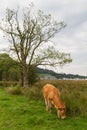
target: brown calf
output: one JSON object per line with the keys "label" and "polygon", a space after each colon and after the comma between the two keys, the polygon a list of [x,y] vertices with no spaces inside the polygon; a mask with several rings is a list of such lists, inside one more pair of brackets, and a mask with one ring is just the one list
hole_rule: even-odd
{"label": "brown calf", "polygon": [[65,104],[61,101],[60,97],[60,93],[58,89],[52,85],[50,84],[46,84],[43,88],[43,94],[46,106],[46,111],[50,111],[51,112],[52,105],[53,106],[56,108],[58,117],[62,119],[65,119],[66,117],[66,108]]}

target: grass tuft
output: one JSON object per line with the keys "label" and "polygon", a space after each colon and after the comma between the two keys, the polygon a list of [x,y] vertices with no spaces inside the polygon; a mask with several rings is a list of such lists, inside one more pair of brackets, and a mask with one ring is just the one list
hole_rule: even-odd
{"label": "grass tuft", "polygon": [[19,86],[10,86],[12,87],[7,87],[6,90],[9,94],[14,95],[18,95],[22,94],[22,88]]}

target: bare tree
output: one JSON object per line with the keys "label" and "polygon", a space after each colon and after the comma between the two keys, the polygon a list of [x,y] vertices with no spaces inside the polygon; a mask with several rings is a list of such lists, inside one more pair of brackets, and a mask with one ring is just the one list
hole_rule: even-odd
{"label": "bare tree", "polygon": [[54,49],[54,47],[49,47],[49,45],[46,49],[42,49],[40,48],[44,45],[43,44],[47,46],[49,40],[54,37],[56,33],[57,33],[63,28],[66,26],[64,22],[59,22],[52,20],[51,16],[50,14],[46,15],[41,11],[42,10],[37,11],[36,16],[33,12],[32,14],[32,10],[33,6],[31,5],[28,7],[23,9],[22,12],[23,14],[22,21],[20,21],[19,9],[15,11],[13,10],[7,9],[6,11],[6,15],[5,19],[2,20],[0,24],[0,28],[8,39],[11,44],[11,46],[10,50],[14,52],[16,55],[22,68],[23,78],[23,86],[26,87],[28,86],[28,78],[29,68],[32,66],[47,65],[51,66],[62,65],[71,62],[70,54],[62,53],[61,53],[57,50]]}

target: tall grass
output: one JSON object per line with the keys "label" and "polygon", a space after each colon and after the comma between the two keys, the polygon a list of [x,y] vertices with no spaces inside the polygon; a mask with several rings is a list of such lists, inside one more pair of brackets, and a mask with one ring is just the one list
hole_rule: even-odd
{"label": "tall grass", "polygon": [[[67,109],[67,115],[72,117],[73,116],[87,116],[87,81],[85,80],[43,80],[41,81],[40,81],[36,83],[32,86],[28,88],[24,88],[20,90],[23,91],[19,93],[21,93],[26,96],[27,96],[29,100],[39,100],[43,102],[44,102],[43,97],[42,90],[43,86],[47,83],[50,83],[57,87],[60,90],[61,98],[63,101],[64,102],[65,102]],[[12,91],[12,87],[11,90],[9,89],[11,91]],[[17,88],[16,89],[17,91]],[[19,89],[18,90],[19,92]]]}
{"label": "tall grass", "polygon": [[39,100],[43,100],[42,89],[42,88],[46,83],[50,83],[57,87],[60,91],[61,95],[61,100],[62,98],[63,102],[65,102],[67,109],[67,115],[70,116],[87,116],[87,81],[85,80],[43,80],[39,82],[38,82],[33,86],[30,88],[28,88],[28,91],[27,91],[29,99]]}

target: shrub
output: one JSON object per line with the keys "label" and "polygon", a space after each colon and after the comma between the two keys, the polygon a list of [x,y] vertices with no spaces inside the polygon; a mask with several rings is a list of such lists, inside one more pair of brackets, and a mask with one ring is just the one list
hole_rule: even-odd
{"label": "shrub", "polygon": [[14,95],[18,95],[22,94],[22,88],[19,86],[10,86],[12,87],[7,87],[6,90],[8,93]]}

